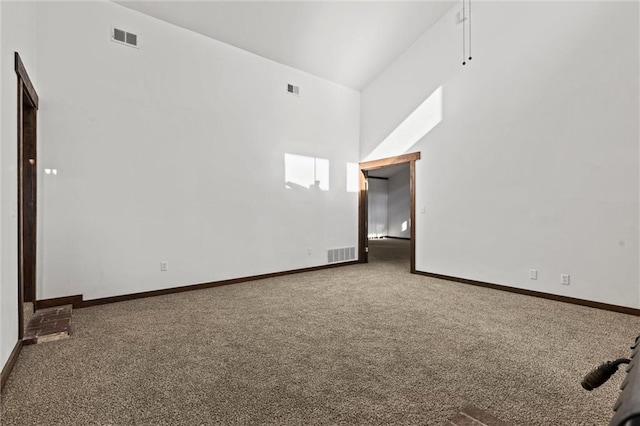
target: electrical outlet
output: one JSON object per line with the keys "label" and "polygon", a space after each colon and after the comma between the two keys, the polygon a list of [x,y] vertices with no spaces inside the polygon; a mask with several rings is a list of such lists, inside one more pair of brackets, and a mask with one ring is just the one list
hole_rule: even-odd
{"label": "electrical outlet", "polygon": [[162,261],[160,265],[160,269],[163,273],[164,272],[168,271],[168,262],[166,261]]}
{"label": "electrical outlet", "polygon": [[564,285],[570,285],[570,275],[568,274],[561,274],[561,284]]}
{"label": "electrical outlet", "polygon": [[533,280],[537,280],[537,275],[538,271],[534,269],[530,269],[529,272],[529,279]]}

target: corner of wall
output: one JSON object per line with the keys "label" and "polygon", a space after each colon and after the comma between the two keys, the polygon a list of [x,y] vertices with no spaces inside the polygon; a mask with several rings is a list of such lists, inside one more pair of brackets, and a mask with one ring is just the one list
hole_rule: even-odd
{"label": "corner of wall", "polygon": [[14,69],[14,52],[19,52],[35,84],[36,66],[36,29],[38,4],[34,2],[0,2],[0,118],[2,125],[0,129],[0,281],[0,326],[1,330],[0,351],[0,365],[7,366],[18,340],[17,234],[17,142],[17,130],[16,75]]}

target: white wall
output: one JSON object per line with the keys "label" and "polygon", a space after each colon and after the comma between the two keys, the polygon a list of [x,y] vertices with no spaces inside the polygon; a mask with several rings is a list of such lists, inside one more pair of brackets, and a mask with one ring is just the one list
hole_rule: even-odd
{"label": "white wall", "polygon": [[[326,264],[326,248],[357,245],[357,193],[346,191],[346,162],[358,163],[359,119],[359,93],[108,2],[54,3],[39,3],[38,43],[41,107],[42,168],[57,169],[58,175],[46,175],[42,187],[41,219],[43,260],[38,289],[39,299],[79,294],[92,299]],[[329,160],[329,191],[285,187],[285,153]],[[109,36],[112,25],[139,34],[139,50],[111,42]],[[300,98],[286,93],[286,83],[300,85]],[[169,272],[160,272],[160,261],[169,261]]]}
{"label": "white wall", "polygon": [[[415,145],[396,153],[422,151],[422,159],[416,163],[417,243],[416,266],[419,270],[636,308],[640,307],[639,263],[639,59],[638,3],[634,2],[534,3],[476,3],[473,10],[473,60],[465,68],[461,64],[461,27],[455,23],[456,7],[450,12],[361,93],[361,160],[366,157],[428,96],[442,86],[443,120]],[[570,286],[560,285],[560,273],[572,274]],[[538,281],[528,280],[528,269],[538,269]]]}
{"label": "white wall", "polygon": [[[12,340],[17,339],[17,331],[11,331],[11,319],[16,309],[9,306],[5,307],[3,303],[11,297],[10,284],[4,282],[2,273],[4,265],[0,256],[0,333],[2,337],[0,337],[0,367],[4,367],[8,358],[10,353],[4,348],[9,348]],[[2,153],[4,145],[4,141],[3,128],[2,124],[3,120],[4,101],[3,94],[5,59],[3,43],[3,29],[4,27],[2,19],[3,13],[3,6],[0,2],[0,200],[4,200],[3,181],[3,173],[4,169],[3,164],[3,157]],[[4,209],[0,201],[0,253],[2,253],[2,232],[4,217],[5,219]]]}
{"label": "white wall", "polygon": [[388,179],[369,177],[368,182],[368,191],[367,195],[368,201],[368,220],[367,225],[369,238],[387,237],[388,233]]}
{"label": "white wall", "polygon": [[17,77],[14,69],[14,52],[18,51],[36,89],[38,89],[36,54],[36,4],[31,2],[9,2],[1,1],[0,6],[0,117],[0,233],[0,336],[0,366],[4,366],[18,339],[18,294],[17,271],[17,94]]}
{"label": "white wall", "polygon": [[388,184],[388,236],[403,238],[410,238],[411,235],[409,223],[410,219],[410,207],[411,203],[410,196],[410,171],[408,165],[389,177]]}

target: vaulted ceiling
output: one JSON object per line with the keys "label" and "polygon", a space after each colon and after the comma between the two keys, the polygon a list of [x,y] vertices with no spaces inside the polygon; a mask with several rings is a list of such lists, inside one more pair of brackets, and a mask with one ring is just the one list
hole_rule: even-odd
{"label": "vaulted ceiling", "polygon": [[118,1],[116,3],[275,61],[304,71],[330,81],[358,90],[362,89],[457,3],[449,1],[401,2],[318,2],[302,1],[298,2],[248,1]]}

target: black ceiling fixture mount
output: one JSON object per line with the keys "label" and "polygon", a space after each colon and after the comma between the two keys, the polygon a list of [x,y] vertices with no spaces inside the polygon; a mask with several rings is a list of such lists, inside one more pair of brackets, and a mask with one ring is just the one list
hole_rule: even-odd
{"label": "black ceiling fixture mount", "polygon": [[[462,65],[466,65],[466,60],[472,61],[471,48],[471,0],[463,0],[462,3],[462,17],[461,15],[463,37],[462,38]],[[468,49],[467,46],[467,39],[468,41]],[[468,25],[468,31],[466,30]]]}

